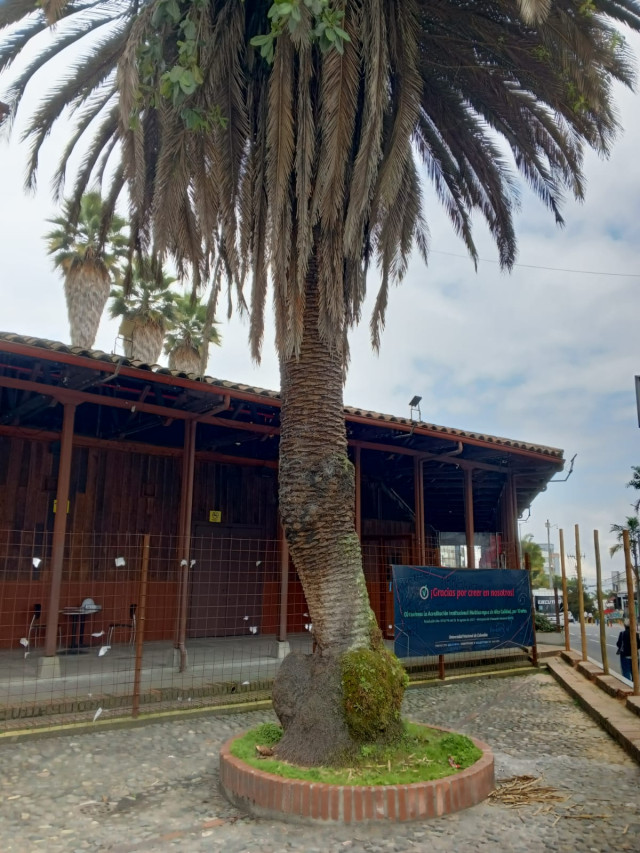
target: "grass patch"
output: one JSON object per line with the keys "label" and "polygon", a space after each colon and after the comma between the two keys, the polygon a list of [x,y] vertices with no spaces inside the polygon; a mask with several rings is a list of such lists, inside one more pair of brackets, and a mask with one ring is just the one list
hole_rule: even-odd
{"label": "grass patch", "polygon": [[360,749],[360,754],[351,766],[342,768],[322,767],[305,768],[279,760],[275,757],[261,758],[257,755],[256,746],[275,746],[281,733],[280,727],[272,723],[266,723],[250,731],[235,741],[231,749],[231,754],[252,767],[283,777],[337,785],[383,785],[404,784],[439,779],[456,773],[472,765],[481,757],[482,753],[467,736],[451,733],[404,721],[403,726],[404,731],[400,742],[393,745],[363,745]]}

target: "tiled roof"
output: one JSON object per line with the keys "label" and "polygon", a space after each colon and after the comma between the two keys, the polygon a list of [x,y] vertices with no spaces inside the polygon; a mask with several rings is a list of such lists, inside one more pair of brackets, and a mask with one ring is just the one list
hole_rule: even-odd
{"label": "tiled roof", "polygon": [[[105,363],[124,366],[150,372],[157,375],[186,379],[198,384],[204,383],[227,392],[237,392],[256,395],[278,402],[281,394],[275,391],[207,376],[202,378],[158,365],[150,365],[140,361],[112,353],[72,346],[59,342],[11,333],[0,332],[0,350],[2,341],[54,352],[64,353]],[[458,440],[470,440],[515,450],[522,450],[536,453],[560,461],[563,457],[563,451],[557,448],[480,433],[437,425],[422,421],[418,422],[406,418],[345,406],[346,416],[389,426],[407,427]]]}

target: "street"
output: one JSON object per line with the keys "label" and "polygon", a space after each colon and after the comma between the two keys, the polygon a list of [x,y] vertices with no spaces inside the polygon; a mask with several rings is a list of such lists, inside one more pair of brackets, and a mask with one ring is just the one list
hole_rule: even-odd
{"label": "street", "polygon": [[[605,627],[609,670],[621,676],[621,670],[619,657],[616,653],[616,644],[619,633],[623,628],[619,625],[615,625],[611,628]],[[600,627],[595,624],[586,624],[587,648],[587,656],[593,660],[601,663],[602,659],[600,643]],[[570,645],[572,649],[581,652],[581,635],[579,622],[569,624]]]}

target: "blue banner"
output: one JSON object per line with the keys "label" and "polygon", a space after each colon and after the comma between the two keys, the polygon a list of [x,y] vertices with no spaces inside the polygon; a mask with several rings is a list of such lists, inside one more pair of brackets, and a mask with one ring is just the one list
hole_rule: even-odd
{"label": "blue banner", "polygon": [[532,607],[528,572],[521,570],[452,569],[435,567],[394,566],[392,567],[394,587],[395,652],[398,657],[437,655],[460,652],[531,646],[533,642]]}

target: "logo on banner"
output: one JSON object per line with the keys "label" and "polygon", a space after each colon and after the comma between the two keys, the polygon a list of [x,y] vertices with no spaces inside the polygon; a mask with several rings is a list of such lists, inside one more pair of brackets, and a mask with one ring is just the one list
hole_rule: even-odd
{"label": "logo on banner", "polygon": [[429,588],[426,586],[422,586],[419,591],[420,597],[423,600],[427,600],[429,597]]}

